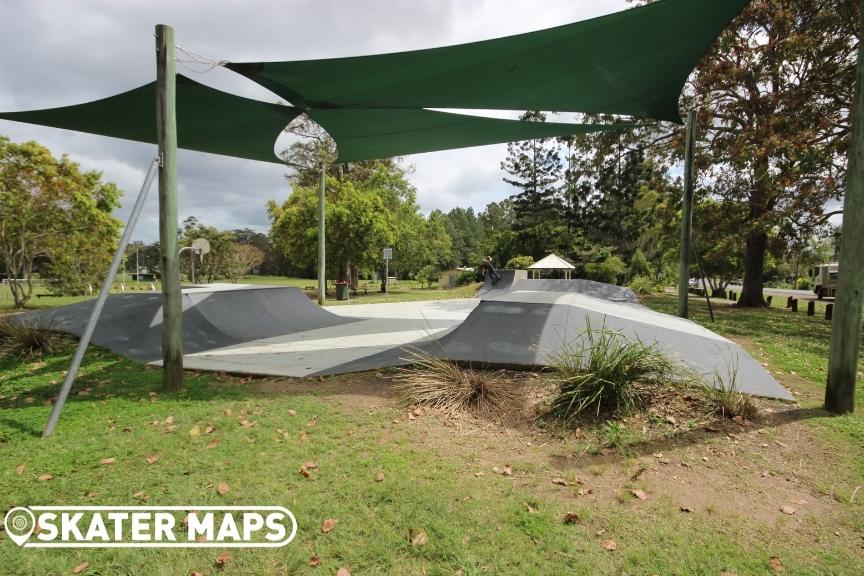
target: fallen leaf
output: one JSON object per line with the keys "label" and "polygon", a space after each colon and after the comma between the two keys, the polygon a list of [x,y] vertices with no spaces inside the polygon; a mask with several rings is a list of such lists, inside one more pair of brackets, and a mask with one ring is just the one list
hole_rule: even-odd
{"label": "fallen leaf", "polygon": [[766,478],[771,476],[770,472],[767,470],[765,470],[761,472],[761,477]]}
{"label": "fallen leaf", "polygon": [[564,516],[563,520],[565,524],[569,524],[568,525],[577,523],[580,519],[579,515],[571,512],[567,512]]}
{"label": "fallen leaf", "polygon": [[309,567],[316,567],[320,565],[321,561],[320,557],[316,555],[314,555],[309,558],[308,563]]}
{"label": "fallen leaf", "polygon": [[146,492],[142,490],[137,492],[132,495],[135,498],[142,500],[147,500],[148,498]]}
{"label": "fallen leaf", "polygon": [[679,507],[680,511],[687,513],[691,513],[694,512],[693,508],[692,508],[688,506],[683,506],[683,505]]}
{"label": "fallen leaf", "polygon": [[286,411],[289,416],[296,416],[297,412],[295,410],[291,409],[290,409]]}
{"label": "fallen leaf", "polygon": [[215,562],[217,566],[223,566],[231,559],[231,555],[228,551],[220,553],[216,558]]}
{"label": "fallen leaf", "polygon": [[409,539],[412,546],[422,546],[428,544],[428,537],[425,531],[421,530],[415,534],[411,531],[409,531]]}
{"label": "fallen leaf", "polygon": [[230,490],[230,489],[229,485],[225,482],[220,482],[217,488],[217,492],[221,495],[223,495],[227,494]]}
{"label": "fallen leaf", "polygon": [[513,473],[512,466],[508,464],[502,468],[501,473],[502,475],[507,476],[512,476]]}
{"label": "fallen leaf", "polygon": [[73,574],[80,574],[90,566],[90,564],[87,560],[74,567],[72,571]]}
{"label": "fallen leaf", "polygon": [[16,474],[19,476],[23,475],[23,474],[25,470],[25,464],[19,464],[16,468]]}
{"label": "fallen leaf", "polygon": [[94,491],[89,491],[85,493],[85,497],[93,497],[97,495],[98,493]]}
{"label": "fallen leaf", "polygon": [[201,435],[201,430],[199,426],[195,425],[190,429],[189,433],[190,437],[197,437]]}
{"label": "fallen leaf", "polygon": [[171,425],[174,424],[174,417],[172,416],[168,416],[165,421],[166,426],[167,425]]}
{"label": "fallen leaf", "polygon": [[337,570],[336,576],[351,576],[350,572],[347,568],[341,567]]}
{"label": "fallen leaf", "polygon": [[583,488],[578,491],[578,495],[580,496],[584,496],[592,493],[592,490],[589,488]]}
{"label": "fallen leaf", "polygon": [[331,518],[323,521],[321,528],[322,533],[330,533],[335,527],[338,521],[339,520]]}
{"label": "fallen leaf", "polygon": [[783,513],[788,515],[792,515],[796,514],[798,510],[795,507],[787,505],[783,505],[780,509]]}
{"label": "fallen leaf", "polygon": [[781,572],[785,570],[778,556],[771,556],[770,563],[771,567],[774,572]]}
{"label": "fallen leaf", "polygon": [[38,477],[39,482],[40,481],[48,481],[53,479],[53,475],[49,474],[43,474]]}
{"label": "fallen leaf", "polygon": [[661,452],[655,452],[654,454],[653,452],[653,457],[658,459],[663,458],[663,453]]}
{"label": "fallen leaf", "polygon": [[647,494],[643,491],[640,489],[632,489],[630,491],[633,496],[641,500],[644,500],[648,498]]}
{"label": "fallen leaf", "polygon": [[674,416],[673,416],[670,415],[665,417],[665,421],[670,424],[674,425],[678,422],[677,421]]}
{"label": "fallen leaf", "polygon": [[147,464],[151,464],[151,465],[158,461],[160,459],[160,455],[157,453],[151,453],[146,459]]}
{"label": "fallen leaf", "polygon": [[198,571],[192,571],[190,574],[190,576],[204,576],[203,573],[202,573]]}
{"label": "fallen leaf", "polygon": [[206,448],[210,449],[214,448],[218,446],[220,442],[219,438],[215,438],[207,444]]}
{"label": "fallen leaf", "polygon": [[408,416],[407,414],[408,420],[412,420],[410,421],[416,420],[416,416],[412,413],[414,412],[408,412]]}
{"label": "fallen leaf", "polygon": [[232,410],[229,408],[228,408],[224,410],[224,415],[230,417],[232,414]]}
{"label": "fallen leaf", "polygon": [[484,473],[481,471],[479,471],[474,473],[474,476],[479,478],[480,477],[484,476]]}
{"label": "fallen leaf", "polygon": [[314,461],[304,461],[300,468],[299,472],[303,477],[308,478],[311,476],[309,471],[318,467],[318,464]]}
{"label": "fallen leaf", "polygon": [[304,431],[298,435],[298,437],[299,441],[304,442],[308,440],[308,434]]}
{"label": "fallen leaf", "polygon": [[550,481],[554,484],[564,486],[569,486],[570,484],[568,481],[563,478],[554,478]]}
{"label": "fallen leaf", "polygon": [[594,534],[597,536],[602,536],[606,531],[606,530],[601,528]]}
{"label": "fallen leaf", "polygon": [[602,547],[608,551],[613,551],[617,549],[617,545],[615,541],[611,539],[603,540]]}
{"label": "fallen leaf", "polygon": [[537,514],[540,510],[532,504],[530,503],[525,503],[526,509],[530,514]]}
{"label": "fallen leaf", "polygon": [[115,464],[116,460],[113,456],[108,458],[104,458],[100,460],[100,465],[110,465]]}
{"label": "fallen leaf", "polygon": [[377,482],[382,482],[385,478],[385,476],[383,472],[380,472],[376,475],[375,480]]}
{"label": "fallen leaf", "polygon": [[204,433],[208,435],[212,433],[214,431],[214,427],[210,425],[207,425],[204,430]]}

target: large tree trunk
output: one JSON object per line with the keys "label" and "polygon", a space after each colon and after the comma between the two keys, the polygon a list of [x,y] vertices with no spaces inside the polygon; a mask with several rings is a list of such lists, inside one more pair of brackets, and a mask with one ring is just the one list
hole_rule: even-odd
{"label": "large tree trunk", "polygon": [[746,242],[744,265],[744,275],[742,292],[737,305],[741,307],[764,307],[763,292],[763,277],[764,263],[767,244],[767,234],[760,230],[755,230],[748,235]]}

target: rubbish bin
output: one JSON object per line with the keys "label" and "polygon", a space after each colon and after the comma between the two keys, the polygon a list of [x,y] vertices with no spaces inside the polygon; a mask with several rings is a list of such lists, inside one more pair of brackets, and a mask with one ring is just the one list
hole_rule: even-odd
{"label": "rubbish bin", "polygon": [[340,301],[349,299],[349,294],[350,288],[348,284],[343,284],[337,283],[336,288],[336,298]]}

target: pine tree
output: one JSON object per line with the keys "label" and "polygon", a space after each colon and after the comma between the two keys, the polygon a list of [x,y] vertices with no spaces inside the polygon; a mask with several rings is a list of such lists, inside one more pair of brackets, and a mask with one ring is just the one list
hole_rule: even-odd
{"label": "pine tree", "polygon": [[[500,166],[510,177],[505,177],[504,181],[520,190],[512,196],[514,216],[514,230],[521,253],[531,255],[537,260],[556,247],[557,239],[561,231],[563,206],[559,193],[559,187],[561,179],[561,164],[557,144],[554,139],[539,139],[508,144],[508,156]],[[519,118],[522,120],[542,122],[546,120],[545,114],[538,111],[528,111]]]}

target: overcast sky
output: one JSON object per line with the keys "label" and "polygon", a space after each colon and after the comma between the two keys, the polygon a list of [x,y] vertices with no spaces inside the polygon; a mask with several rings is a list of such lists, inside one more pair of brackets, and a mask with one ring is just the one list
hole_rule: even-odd
{"label": "overcast sky", "polygon": [[[348,56],[427,48],[491,38],[546,28],[626,9],[626,0],[276,0],[0,0],[0,111],[15,111],[75,104],[113,95],[155,80],[154,27],[158,22],[174,26],[177,45],[214,59],[232,61],[287,60]],[[269,227],[264,206],[268,199],[284,200],[291,192],[283,177],[285,170],[277,165],[181,150],[179,156],[180,219],[194,215],[205,223],[226,229],[246,227],[264,231]],[[481,209],[488,203],[508,197],[513,190],[503,182],[499,164],[506,154],[506,146],[500,145],[408,156],[405,160],[416,168],[411,177],[423,212],[460,206]],[[103,171],[105,180],[116,182],[125,193],[119,216],[126,219],[156,146],[0,120],[0,133],[16,141],[36,140],[50,148],[55,155],[66,153],[85,168]],[[226,69],[180,63],[177,71],[209,85],[244,96],[272,102],[278,100],[272,93]],[[150,242],[158,237],[155,185],[135,237]]]}

